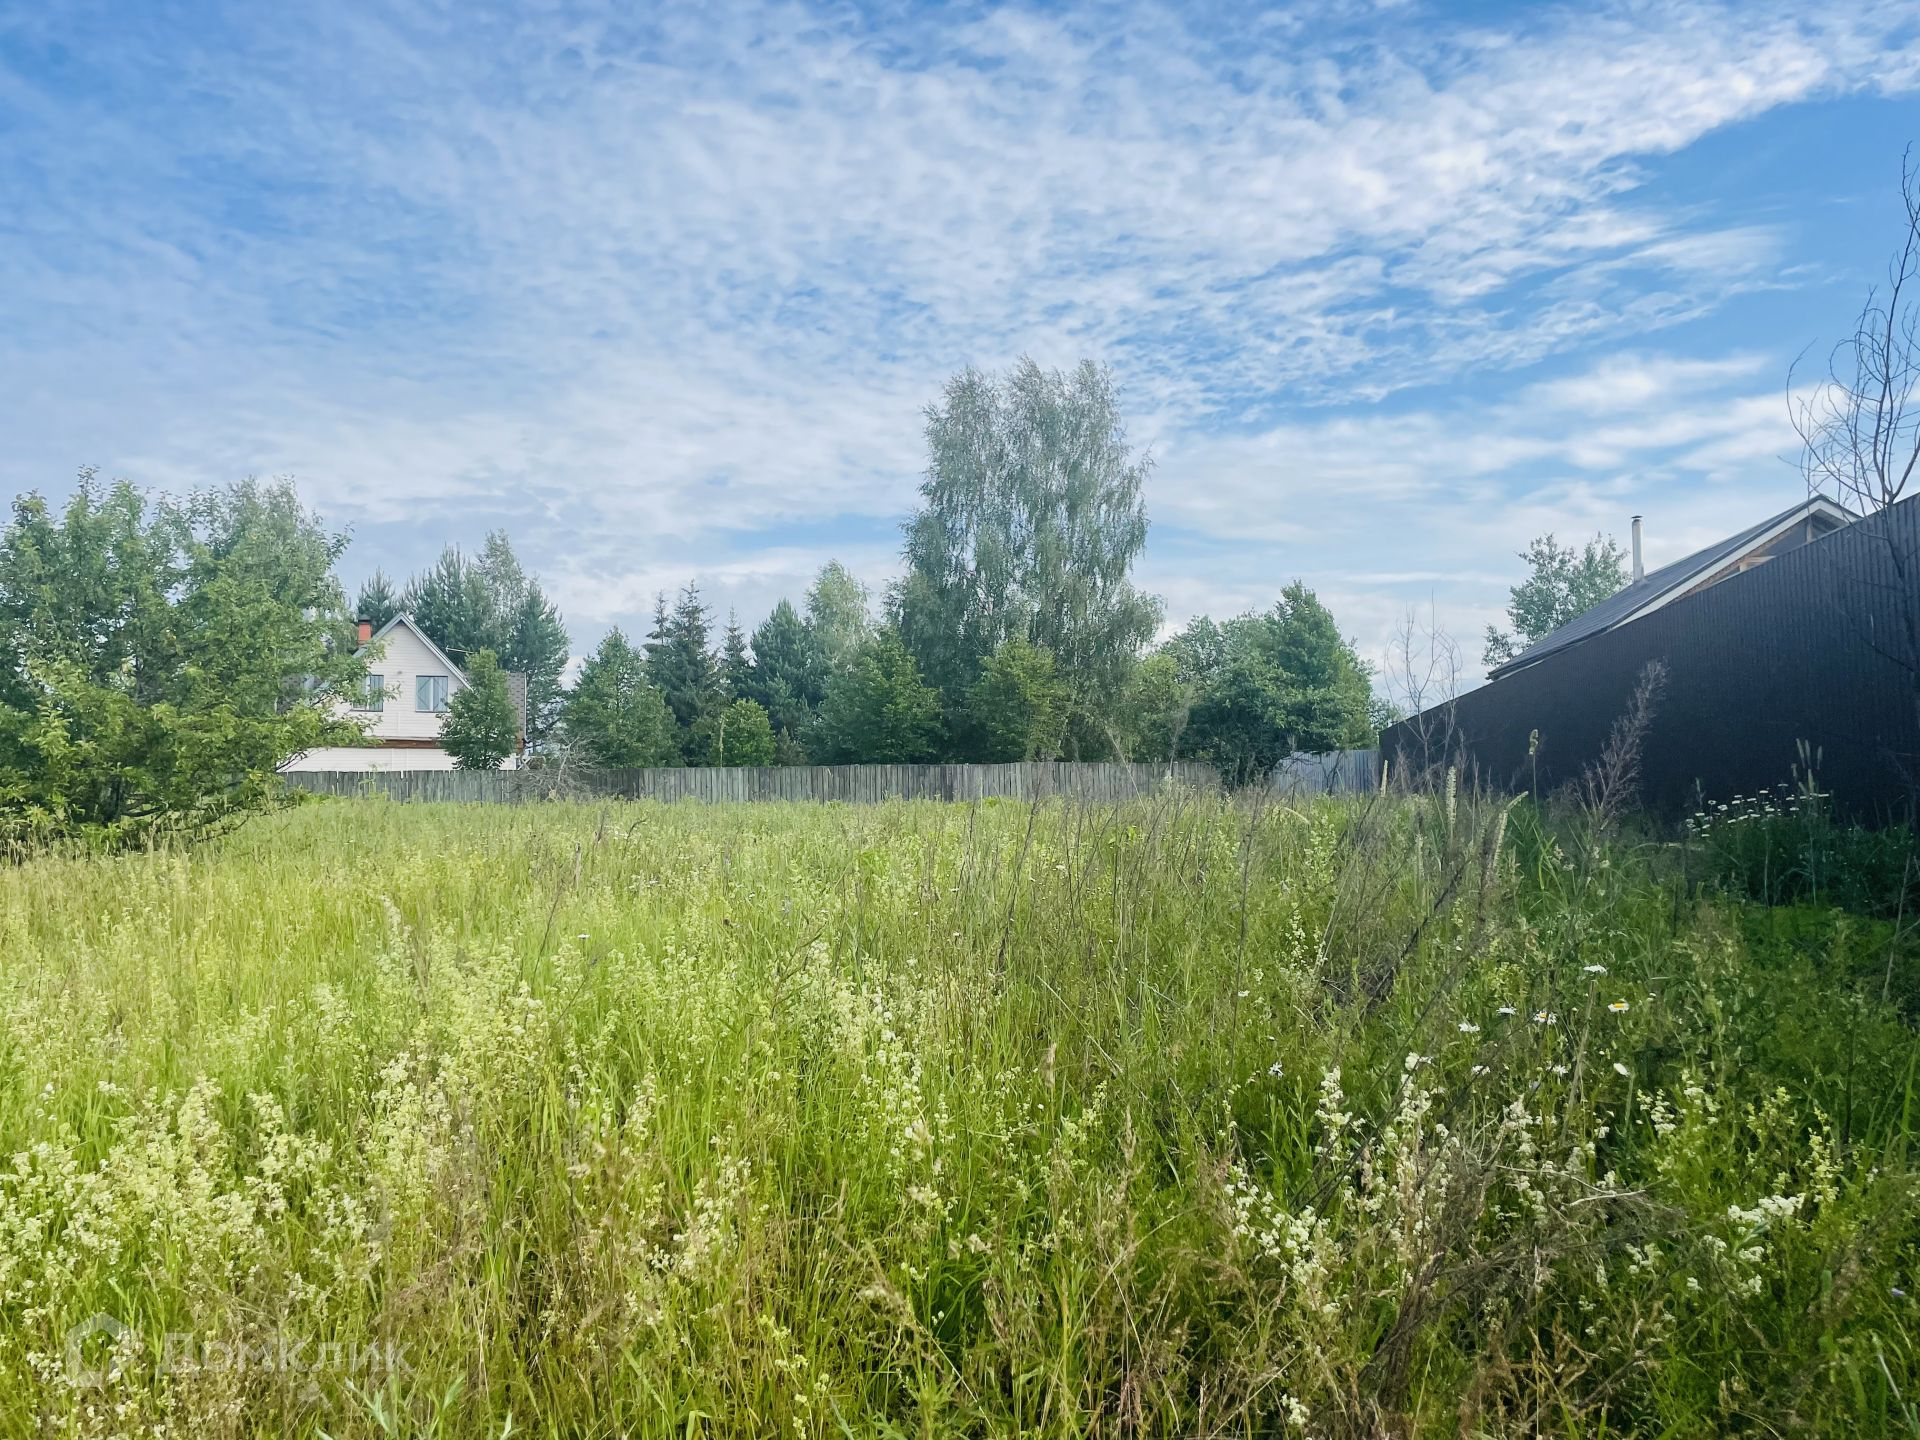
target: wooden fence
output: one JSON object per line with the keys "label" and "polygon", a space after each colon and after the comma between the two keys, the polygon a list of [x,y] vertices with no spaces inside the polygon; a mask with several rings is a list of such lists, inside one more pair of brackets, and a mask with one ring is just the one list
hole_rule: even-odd
{"label": "wooden fence", "polygon": [[1269,780],[1272,790],[1291,798],[1314,794],[1370,793],[1379,787],[1382,754],[1376,749],[1355,749],[1321,754],[1296,753],[1276,767]]}
{"label": "wooden fence", "polygon": [[735,802],[768,801],[874,803],[892,799],[963,801],[991,798],[1027,799],[1059,796],[1088,801],[1116,801],[1156,793],[1169,786],[1217,789],[1220,781],[1212,766],[1194,762],[1147,764],[1036,762],[998,765],[953,764],[730,768],[659,768],[561,772],[536,769],[513,772],[437,771],[387,772],[310,771],[284,775],[291,787],[331,796],[382,796],[396,801],[505,803],[551,799],[611,798]]}

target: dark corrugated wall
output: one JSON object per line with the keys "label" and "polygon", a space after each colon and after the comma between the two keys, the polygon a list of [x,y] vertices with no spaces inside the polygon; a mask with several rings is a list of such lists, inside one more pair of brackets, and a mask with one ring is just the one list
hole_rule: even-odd
{"label": "dark corrugated wall", "polygon": [[[1666,684],[1642,745],[1641,801],[1668,816],[1687,813],[1699,792],[1715,802],[1791,781],[1804,745],[1818,755],[1817,780],[1845,814],[1878,821],[1910,813],[1920,776],[1920,508],[1916,497],[1527,668],[1389,728],[1380,748],[1405,777],[1459,760],[1480,783],[1504,790],[1551,792],[1597,761],[1649,661],[1665,662]],[[1529,757],[1531,736],[1538,731],[1538,754]]]}

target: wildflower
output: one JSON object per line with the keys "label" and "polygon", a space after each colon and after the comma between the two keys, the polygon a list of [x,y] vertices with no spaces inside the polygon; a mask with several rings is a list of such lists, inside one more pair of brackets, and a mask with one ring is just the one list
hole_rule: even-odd
{"label": "wildflower", "polygon": [[1269,1076],[1277,1078],[1283,1075],[1283,1066],[1281,1061],[1274,1061],[1268,1068],[1267,1072]]}
{"label": "wildflower", "polygon": [[1512,1016],[1518,1013],[1514,1006],[1502,1006],[1498,1008],[1497,1013],[1502,1016]]}
{"label": "wildflower", "polygon": [[1569,1072],[1568,1066],[1562,1064],[1556,1064],[1552,1067],[1552,1071],[1556,1076],[1565,1077]]}
{"label": "wildflower", "polygon": [[1903,1289],[1897,1286],[1891,1286],[1890,1291],[1891,1297],[1902,1299],[1906,1298],[1907,1292]]}
{"label": "wildflower", "polygon": [[1607,1005],[1608,1010],[1614,1013],[1622,1013],[1626,1011],[1630,1008],[1629,1003],[1624,999],[1619,999]]}
{"label": "wildflower", "polygon": [[1480,1026],[1472,1022],[1463,1020],[1458,1025],[1459,1032],[1465,1034],[1475,1034],[1480,1033]]}
{"label": "wildflower", "polygon": [[1489,1073],[1489,1067],[1483,1064],[1476,1064],[1471,1067],[1470,1075],[1477,1077]]}
{"label": "wildflower", "polygon": [[1532,1018],[1535,1023],[1551,1026],[1557,1024],[1558,1016],[1544,1009],[1535,1013]]}
{"label": "wildflower", "polygon": [[1608,973],[1605,966],[1594,962],[1583,967],[1583,972],[1590,975],[1603,976]]}
{"label": "wildflower", "polygon": [[1631,1078],[1631,1071],[1624,1063],[1616,1061],[1612,1063],[1614,1071],[1623,1078]]}

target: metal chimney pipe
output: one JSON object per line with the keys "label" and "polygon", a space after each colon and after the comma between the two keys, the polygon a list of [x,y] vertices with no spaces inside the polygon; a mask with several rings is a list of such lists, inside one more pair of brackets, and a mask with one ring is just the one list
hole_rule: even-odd
{"label": "metal chimney pipe", "polygon": [[1643,560],[1642,537],[1642,516],[1637,514],[1632,517],[1631,540],[1632,581],[1637,583],[1644,579],[1645,573]]}

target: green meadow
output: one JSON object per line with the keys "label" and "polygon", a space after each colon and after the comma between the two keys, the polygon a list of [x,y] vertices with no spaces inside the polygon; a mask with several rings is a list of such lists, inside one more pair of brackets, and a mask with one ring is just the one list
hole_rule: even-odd
{"label": "green meadow", "polygon": [[1815,824],[1769,815],[1679,838],[1624,835],[1461,794],[1273,804],[1173,792],[1129,805],[818,806],[301,804],[197,849],[38,857],[0,873],[0,1434],[27,1436],[1525,1436],[1920,1435],[1920,1201],[1915,1162],[1915,957],[1897,901],[1822,885]]}

